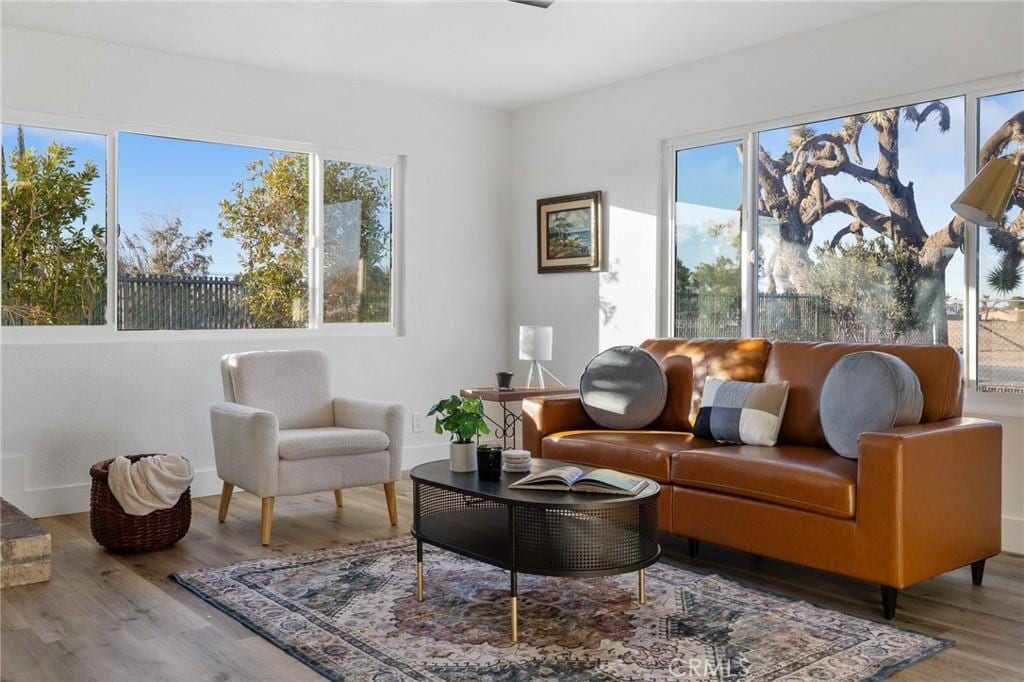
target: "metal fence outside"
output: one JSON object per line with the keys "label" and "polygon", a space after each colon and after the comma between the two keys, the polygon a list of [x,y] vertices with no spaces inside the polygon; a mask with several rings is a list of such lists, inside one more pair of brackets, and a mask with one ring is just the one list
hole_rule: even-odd
{"label": "metal fence outside", "polygon": [[[829,300],[814,294],[768,294],[758,293],[757,335],[773,339],[820,341],[871,341],[871,330],[852,338],[843,328],[833,305]],[[707,294],[684,294],[676,296],[674,332],[678,338],[733,338],[741,335],[741,298],[737,295]],[[900,340],[905,343],[933,343],[932,330],[922,329],[905,333]]]}
{"label": "metal fence outside", "polygon": [[[146,276],[123,276],[118,279],[117,313],[119,329],[131,330],[158,329],[166,330],[195,329],[241,329],[254,327],[246,300],[246,290],[244,284],[232,277],[203,276],[189,277]],[[366,290],[361,299],[362,322],[386,322],[390,317],[390,291],[378,287]]]}
{"label": "metal fence outside", "polygon": [[126,276],[118,278],[117,313],[118,329],[130,330],[232,329],[252,327],[243,284],[231,277],[200,276],[195,277],[152,276]]}

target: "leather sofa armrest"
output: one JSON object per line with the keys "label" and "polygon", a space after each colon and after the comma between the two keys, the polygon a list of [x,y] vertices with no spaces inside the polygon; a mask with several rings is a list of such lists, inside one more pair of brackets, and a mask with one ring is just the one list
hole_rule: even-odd
{"label": "leather sofa armrest", "polygon": [[579,396],[562,396],[558,397],[538,397],[524,399],[522,406],[523,436],[523,446],[535,457],[542,457],[541,443],[547,435],[569,430],[600,428],[587,416]]}
{"label": "leather sofa armrest", "polygon": [[999,553],[1001,545],[1001,484],[1002,426],[998,422],[971,418],[955,418],[931,423],[899,427],[884,431],[861,434],[859,442],[857,521],[881,541],[895,543],[899,564],[902,587],[939,573]]}

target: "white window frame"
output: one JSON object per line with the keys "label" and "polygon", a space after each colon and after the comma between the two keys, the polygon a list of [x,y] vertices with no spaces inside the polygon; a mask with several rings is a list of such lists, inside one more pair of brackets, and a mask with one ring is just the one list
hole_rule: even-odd
{"label": "white window frame", "polygon": [[[5,108],[0,114],[3,124],[46,128],[106,136],[107,297],[105,325],[2,326],[0,330],[4,344],[48,344],[212,340],[226,339],[277,340],[339,336],[404,336],[403,295],[404,155],[365,152],[311,143],[171,126],[140,124]],[[310,187],[308,230],[309,319],[306,327],[271,329],[162,330],[118,330],[117,322],[117,240],[110,238],[117,226],[118,135],[122,133],[149,135],[191,141],[234,145],[309,155]],[[322,267],[323,229],[322,162],[323,158],[391,168],[391,321],[376,323],[354,322],[323,323],[323,276]]]}
{"label": "white window frame", "polygon": [[[663,141],[659,252],[659,297],[657,329],[660,336],[671,336],[674,330],[675,187],[676,153],[681,150],[739,140],[744,144],[741,293],[742,299],[741,334],[751,337],[755,332],[757,308],[757,275],[756,268],[757,222],[756,146],[758,132],[838,118],[856,113],[904,106],[914,103],[956,97],[965,98],[965,160],[964,169],[965,185],[977,172],[978,136],[978,102],[981,97],[1024,89],[1024,71],[1007,75],[981,80],[809,112],[796,113],[780,118],[671,138]],[[978,363],[977,359],[978,265],[979,232],[976,224],[968,223],[964,243],[965,279],[964,328],[964,378],[966,382],[965,411],[982,414],[1024,417],[1024,395],[977,391]]]}

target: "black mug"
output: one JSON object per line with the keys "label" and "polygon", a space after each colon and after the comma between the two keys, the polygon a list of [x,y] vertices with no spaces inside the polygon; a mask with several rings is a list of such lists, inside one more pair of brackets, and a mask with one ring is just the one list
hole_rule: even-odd
{"label": "black mug", "polygon": [[498,390],[511,390],[511,384],[513,373],[508,371],[500,371],[496,373],[497,386]]}
{"label": "black mug", "polygon": [[477,449],[477,465],[478,478],[481,480],[499,480],[501,476],[502,458],[502,448],[497,446],[485,445],[480,445]]}

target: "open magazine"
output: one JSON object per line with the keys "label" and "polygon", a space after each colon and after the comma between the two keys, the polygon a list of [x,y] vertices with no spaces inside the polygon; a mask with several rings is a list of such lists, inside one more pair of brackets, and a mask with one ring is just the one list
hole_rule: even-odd
{"label": "open magazine", "polygon": [[514,489],[553,490],[628,495],[633,496],[644,490],[649,482],[645,479],[628,475],[609,469],[595,469],[586,473],[578,467],[564,466],[529,475],[508,486]]}

